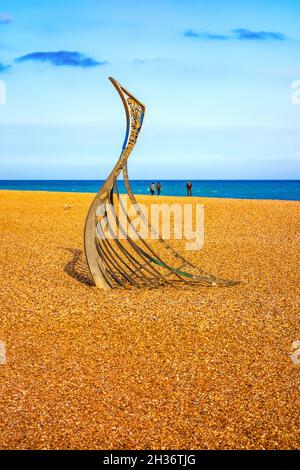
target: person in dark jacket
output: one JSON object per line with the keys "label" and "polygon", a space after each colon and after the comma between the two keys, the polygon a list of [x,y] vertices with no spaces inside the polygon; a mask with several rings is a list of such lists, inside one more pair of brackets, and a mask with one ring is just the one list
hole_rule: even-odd
{"label": "person in dark jacket", "polygon": [[161,184],[159,181],[156,186],[157,195],[159,196],[161,192]]}
{"label": "person in dark jacket", "polygon": [[191,180],[189,180],[186,185],[187,191],[187,196],[192,196],[192,183],[189,181]]}

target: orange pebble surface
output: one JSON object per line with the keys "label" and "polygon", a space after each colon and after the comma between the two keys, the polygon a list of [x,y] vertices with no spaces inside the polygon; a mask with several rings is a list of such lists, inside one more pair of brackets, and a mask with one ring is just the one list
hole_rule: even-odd
{"label": "orange pebble surface", "polygon": [[[300,366],[291,361],[292,343],[300,339],[299,275],[300,257],[300,202],[192,198],[205,205],[205,243],[203,249],[189,254],[192,261],[207,271],[222,277],[241,280],[241,284],[228,288],[172,288],[103,291],[93,287],[84,259],[82,236],[84,221],[93,194],[0,191],[0,341],[5,343],[7,362],[0,364],[0,449],[300,449]],[[186,198],[165,198],[163,202],[186,202]],[[138,200],[148,205],[154,198],[140,196]]]}

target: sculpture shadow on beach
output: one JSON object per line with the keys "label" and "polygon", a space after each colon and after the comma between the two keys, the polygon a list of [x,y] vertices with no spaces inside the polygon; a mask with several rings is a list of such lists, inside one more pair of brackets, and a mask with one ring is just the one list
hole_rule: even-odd
{"label": "sculpture shadow on beach", "polygon": [[[79,249],[60,247],[64,250],[72,254],[72,259],[65,265],[64,270],[65,273],[77,281],[89,287],[96,287],[93,279],[90,273],[83,251]],[[177,280],[173,279],[167,286],[161,285],[155,287],[158,288],[169,287],[173,287],[180,288],[186,290],[191,290],[198,289],[199,285],[198,283],[193,283],[193,281],[187,284],[181,282]],[[124,284],[123,288],[132,289],[132,285]],[[202,287],[212,288],[208,285],[207,285]]]}
{"label": "sculpture shadow on beach", "polygon": [[62,248],[72,254],[72,259],[66,264],[64,268],[64,272],[77,281],[88,286],[96,286],[91,275],[85,259],[82,255],[83,255],[83,251],[79,249],[69,248]]}

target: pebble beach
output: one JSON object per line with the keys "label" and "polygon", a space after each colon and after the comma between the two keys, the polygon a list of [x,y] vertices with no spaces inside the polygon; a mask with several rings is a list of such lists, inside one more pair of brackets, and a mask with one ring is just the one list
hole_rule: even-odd
{"label": "pebble beach", "polygon": [[[189,253],[189,258],[203,269],[224,278],[240,280],[240,284],[230,287],[202,287],[100,290],[95,288],[85,262],[82,240],[84,221],[94,194],[2,190],[0,195],[0,340],[2,347],[0,369],[0,449],[300,449],[300,365],[296,361],[295,344],[300,338],[299,266],[300,262],[300,202],[286,201],[193,198],[193,202],[203,203],[205,210],[205,243],[201,250]],[[163,202],[185,203],[187,198],[165,196]],[[139,196],[138,201],[147,205],[158,197]]]}

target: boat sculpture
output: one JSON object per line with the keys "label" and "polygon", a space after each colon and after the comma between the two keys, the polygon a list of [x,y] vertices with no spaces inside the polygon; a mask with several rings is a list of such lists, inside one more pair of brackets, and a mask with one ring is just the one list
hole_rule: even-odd
{"label": "boat sculpture", "polygon": [[[87,214],[84,231],[84,244],[87,263],[95,284],[99,288],[108,289],[120,287],[153,288],[163,286],[176,286],[190,284],[195,284],[209,286],[233,286],[237,281],[222,279],[206,272],[189,261],[173,248],[159,233],[155,233],[157,249],[147,240],[143,238],[131,223],[132,219],[126,210],[126,206],[119,192],[117,180],[122,175],[127,195],[136,214],[152,233],[155,231],[141,209],[132,191],[128,176],[127,161],[137,141],[143,123],[146,106],[114,79],[110,77],[109,79],[119,94],[125,109],[127,126],[125,138],[120,156],[115,165],[94,199]],[[127,229],[130,224],[135,236],[130,236]]]}

